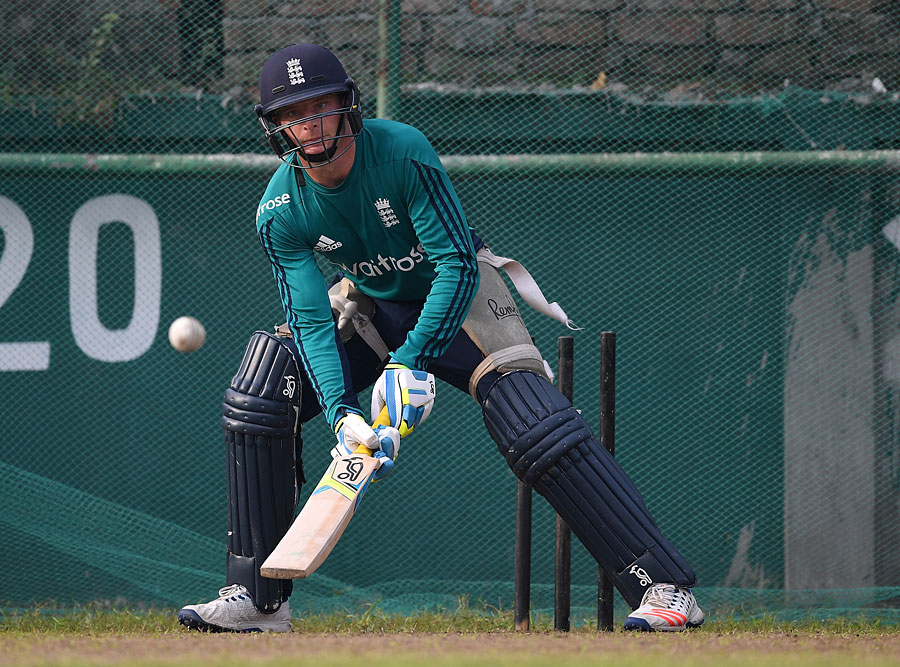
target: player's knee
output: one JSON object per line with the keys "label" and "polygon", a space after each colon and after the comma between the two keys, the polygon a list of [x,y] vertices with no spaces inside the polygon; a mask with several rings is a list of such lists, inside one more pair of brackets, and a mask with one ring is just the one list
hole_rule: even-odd
{"label": "player's knee", "polygon": [[517,477],[531,486],[553,468],[571,450],[592,437],[590,428],[570,402],[547,380],[529,371],[517,371],[502,376],[491,388],[483,404],[483,418],[488,431]]}
{"label": "player's knee", "polygon": [[[496,268],[479,258],[480,284],[462,327],[465,332],[486,358],[475,367],[469,380],[469,394],[477,400],[483,402],[483,393],[490,384],[491,377],[497,374],[504,374],[519,370],[525,370],[552,380],[552,373],[549,366],[535,346],[532,338],[518,312],[504,280]],[[498,316],[498,304],[509,304],[503,317]]]}
{"label": "player's knee", "polygon": [[277,336],[258,330],[251,336],[239,369],[224,395],[222,425],[226,430],[251,436],[262,436],[272,438],[292,437],[297,431],[300,400],[300,383],[299,368],[292,352]]}

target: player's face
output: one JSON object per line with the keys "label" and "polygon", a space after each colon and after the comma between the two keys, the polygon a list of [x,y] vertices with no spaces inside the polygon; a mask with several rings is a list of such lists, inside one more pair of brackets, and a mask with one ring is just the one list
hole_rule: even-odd
{"label": "player's face", "polygon": [[330,144],[329,139],[333,138],[337,133],[341,118],[341,114],[326,115],[342,108],[341,96],[337,94],[329,94],[300,102],[277,111],[276,118],[279,125],[296,122],[296,124],[286,129],[285,133],[308,154],[323,153]]}

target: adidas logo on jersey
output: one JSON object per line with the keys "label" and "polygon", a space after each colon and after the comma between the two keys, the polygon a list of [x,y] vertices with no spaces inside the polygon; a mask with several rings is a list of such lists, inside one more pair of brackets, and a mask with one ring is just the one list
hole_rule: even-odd
{"label": "adidas logo on jersey", "polygon": [[314,251],[325,252],[330,252],[342,246],[342,242],[334,240],[324,235],[321,235],[318,240],[313,249]]}

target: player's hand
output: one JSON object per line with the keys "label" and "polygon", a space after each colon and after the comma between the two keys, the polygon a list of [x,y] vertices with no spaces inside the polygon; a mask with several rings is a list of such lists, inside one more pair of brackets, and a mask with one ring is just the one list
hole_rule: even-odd
{"label": "player's hand", "polygon": [[391,426],[376,426],[375,431],[379,441],[380,449],[374,452],[374,456],[380,463],[372,479],[373,482],[383,479],[392,472],[398,452],[401,438],[400,433],[397,429]]}
{"label": "player's hand", "polygon": [[432,409],[435,396],[435,380],[433,375],[425,371],[413,370],[392,360],[387,366],[373,388],[371,404],[371,413],[374,419],[386,406],[390,425],[395,427],[404,438],[427,418]]}
{"label": "player's hand", "polygon": [[[376,425],[374,429],[367,424],[362,417],[354,413],[350,413],[339,420],[336,428],[338,441],[331,451],[332,458],[338,458],[356,453],[362,453],[373,456],[378,463],[373,481],[377,481],[384,478],[392,471],[399,448],[401,437],[398,430],[390,426]],[[367,451],[359,452],[360,445],[366,446]]]}
{"label": "player's hand", "polygon": [[[354,453],[360,445],[372,450],[376,450],[380,448],[379,442],[374,430],[365,420],[362,416],[356,413],[348,413],[339,419],[335,427],[335,432],[337,436],[337,443],[331,452],[333,458],[338,458]],[[362,452],[368,454],[369,452]]]}

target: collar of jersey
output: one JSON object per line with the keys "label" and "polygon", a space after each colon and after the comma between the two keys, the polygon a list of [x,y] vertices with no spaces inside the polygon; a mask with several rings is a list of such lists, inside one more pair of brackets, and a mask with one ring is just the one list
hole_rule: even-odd
{"label": "collar of jersey", "polygon": [[342,183],[335,187],[329,187],[321,185],[308,175],[311,170],[307,170],[306,187],[309,187],[318,194],[337,194],[352,186],[353,183],[362,167],[360,163],[364,160],[363,156],[364,152],[363,149],[365,129],[356,136],[356,148],[354,158],[354,162],[347,176]]}

